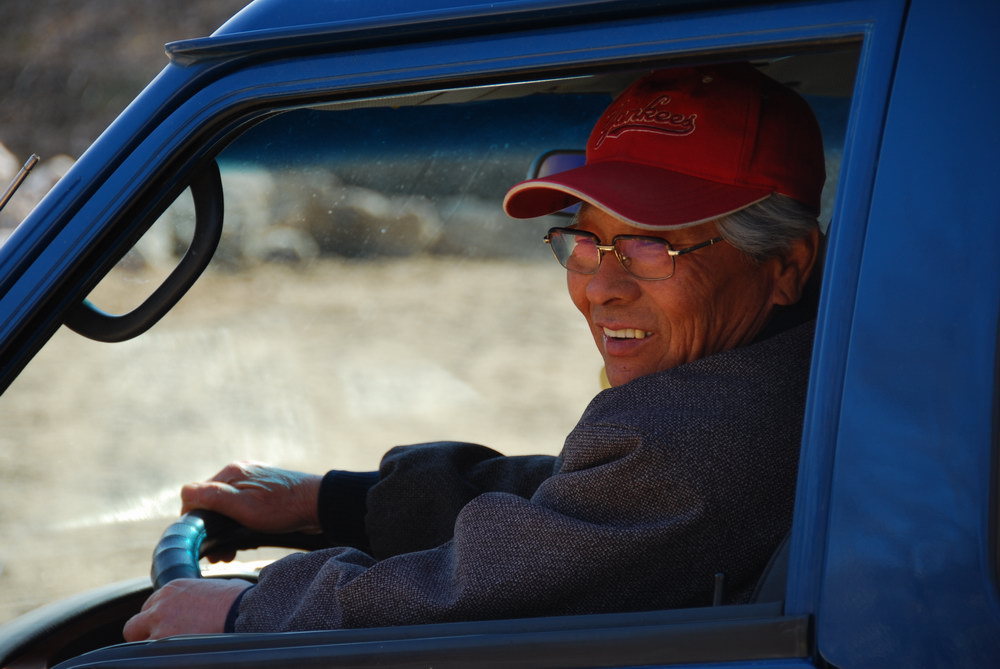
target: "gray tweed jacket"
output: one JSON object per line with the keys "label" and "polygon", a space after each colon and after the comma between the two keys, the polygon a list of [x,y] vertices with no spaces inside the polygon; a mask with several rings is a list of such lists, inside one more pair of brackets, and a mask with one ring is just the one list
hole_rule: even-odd
{"label": "gray tweed jacket", "polygon": [[333,473],[327,476],[322,517],[332,540],[355,545],[289,556],[262,570],[258,585],[247,591],[232,612],[232,628],[240,632],[327,629],[497,618],[657,609],[710,605],[715,573],[726,574],[728,603],[742,601],[790,525],[813,327],[811,322],[743,348],[727,351],[605,391],[593,399],[557,457],[504,457],[482,446],[454,442],[394,448],[385,457],[377,474]]}

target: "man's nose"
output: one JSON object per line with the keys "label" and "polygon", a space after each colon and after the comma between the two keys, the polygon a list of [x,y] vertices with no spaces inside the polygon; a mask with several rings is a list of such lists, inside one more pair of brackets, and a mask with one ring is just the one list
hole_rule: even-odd
{"label": "man's nose", "polygon": [[636,278],[625,269],[613,251],[605,251],[602,255],[601,262],[596,273],[590,276],[586,290],[587,299],[593,304],[606,304],[617,300],[624,301],[632,300],[639,296],[640,290]]}

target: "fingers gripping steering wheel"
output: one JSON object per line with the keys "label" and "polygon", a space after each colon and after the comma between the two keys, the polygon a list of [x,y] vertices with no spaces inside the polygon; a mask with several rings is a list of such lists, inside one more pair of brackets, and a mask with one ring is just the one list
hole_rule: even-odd
{"label": "fingers gripping steering wheel", "polygon": [[182,516],[164,531],[153,553],[151,576],[154,590],[173,580],[181,578],[202,578],[199,559],[208,553],[250,549],[265,546],[271,546],[309,550],[330,547],[323,535],[300,533],[266,534],[252,531],[240,525],[234,520],[212,511],[196,510]]}

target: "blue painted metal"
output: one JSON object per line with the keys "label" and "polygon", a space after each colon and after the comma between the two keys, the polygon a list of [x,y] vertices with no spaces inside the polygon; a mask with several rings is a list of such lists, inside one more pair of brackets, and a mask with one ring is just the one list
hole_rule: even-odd
{"label": "blue painted metal", "polygon": [[599,16],[623,17],[632,11],[654,11],[661,14],[675,10],[700,11],[732,5],[724,0],[501,0],[492,2],[457,0],[422,0],[418,3],[407,0],[375,0],[371,2],[356,2],[352,0],[290,3],[286,0],[255,0],[218,30],[215,35],[265,31],[270,34],[307,29],[315,30],[320,26],[332,27],[337,33],[345,26],[364,25],[368,26],[421,25],[483,17],[489,19],[494,26],[504,25],[521,16],[536,16],[549,18],[556,13],[579,20]]}
{"label": "blue painted metal", "polygon": [[1000,7],[991,2],[968,2],[949,7],[946,21],[934,2],[913,2],[900,50],[867,227],[833,470],[828,545],[817,624],[820,647],[833,664],[852,667],[917,666],[980,667],[995,664],[1000,656],[1000,612],[990,553],[992,440],[1000,281],[1000,218],[992,195],[999,177],[1000,132],[993,113],[999,94],[995,75],[1000,57],[994,29],[1000,24]]}
{"label": "blue painted metal", "polygon": [[470,34],[489,34],[497,31],[551,26],[555,22],[578,22],[600,19],[616,20],[630,16],[662,14],[673,9],[705,10],[730,4],[722,0],[515,0],[475,4],[446,1],[423,2],[418,6],[398,0],[369,3],[299,3],[292,5],[282,0],[257,0],[229,21],[209,38],[198,38],[167,44],[166,51],[174,62],[185,65],[207,59],[269,56],[319,47],[345,49],[390,39],[395,46],[410,40],[423,41]]}

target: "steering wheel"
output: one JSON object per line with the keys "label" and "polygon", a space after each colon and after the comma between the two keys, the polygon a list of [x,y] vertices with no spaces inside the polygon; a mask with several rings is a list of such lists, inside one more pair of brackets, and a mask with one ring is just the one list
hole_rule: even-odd
{"label": "steering wheel", "polygon": [[154,589],[158,589],[170,581],[181,578],[202,578],[198,560],[207,553],[249,549],[265,546],[269,546],[311,550],[330,547],[323,535],[300,533],[264,534],[249,530],[230,518],[212,511],[196,510],[182,516],[164,531],[153,553],[151,575]]}

